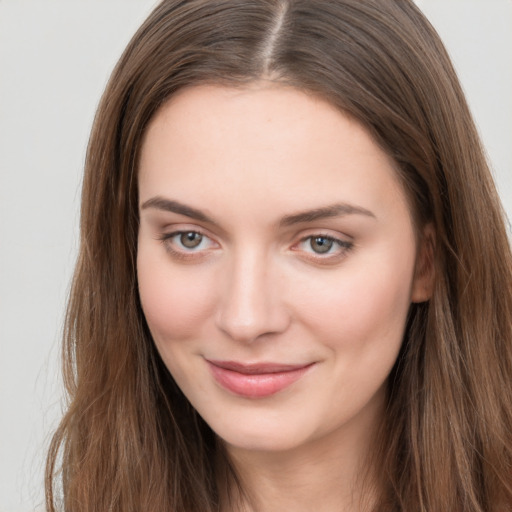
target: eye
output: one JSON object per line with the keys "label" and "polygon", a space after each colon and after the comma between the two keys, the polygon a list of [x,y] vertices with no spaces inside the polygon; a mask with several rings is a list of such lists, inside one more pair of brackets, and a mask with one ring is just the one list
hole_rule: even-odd
{"label": "eye", "polygon": [[319,234],[305,237],[295,246],[294,250],[302,251],[307,257],[319,260],[317,259],[329,260],[342,258],[353,246],[352,242],[344,240],[327,235]]}
{"label": "eye", "polygon": [[184,257],[194,255],[216,247],[216,243],[207,236],[197,231],[189,230],[183,230],[162,235],[160,239],[164,244],[168,251],[175,255]]}

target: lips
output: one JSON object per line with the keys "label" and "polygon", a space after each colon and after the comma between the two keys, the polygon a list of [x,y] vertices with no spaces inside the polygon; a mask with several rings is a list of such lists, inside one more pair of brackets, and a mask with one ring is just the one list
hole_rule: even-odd
{"label": "lips", "polygon": [[296,365],[269,363],[246,364],[230,361],[225,361],[207,360],[208,365],[215,380],[224,388],[236,395],[247,398],[264,398],[275,394],[291,385],[302,377],[315,363]]}

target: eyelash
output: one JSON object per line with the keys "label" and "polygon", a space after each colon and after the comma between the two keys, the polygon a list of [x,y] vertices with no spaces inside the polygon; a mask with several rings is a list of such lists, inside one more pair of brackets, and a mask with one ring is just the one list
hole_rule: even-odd
{"label": "eyelash", "polygon": [[[321,263],[336,262],[343,258],[355,246],[352,242],[340,239],[327,234],[316,233],[304,237],[290,249],[296,252],[300,250],[305,254],[304,258]],[[181,260],[187,260],[196,259],[206,255],[206,249],[195,250],[202,244],[204,240],[208,240],[211,245],[216,245],[209,236],[197,230],[179,230],[169,233],[164,233],[158,238],[164,245],[166,249],[174,257]],[[182,247],[178,249],[175,247],[177,242],[173,242],[174,237],[182,237],[185,235],[197,235],[201,237],[199,244],[195,247],[190,248]],[[318,241],[321,239],[332,245],[323,253],[314,251],[311,246],[314,240]],[[305,250],[301,247],[309,241],[310,251]],[[337,248],[334,253],[330,250],[337,246]]]}

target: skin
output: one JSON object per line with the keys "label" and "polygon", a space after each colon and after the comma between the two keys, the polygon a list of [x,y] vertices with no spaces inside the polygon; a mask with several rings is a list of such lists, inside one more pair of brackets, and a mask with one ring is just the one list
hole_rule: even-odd
{"label": "skin", "polygon": [[[142,148],[139,173],[140,225],[138,248],[138,281],[144,313],[161,357],[188,399],[222,440],[249,494],[243,510],[359,510],[358,476],[382,416],[386,380],[400,350],[409,304],[429,299],[430,275],[419,271],[424,251],[419,247],[408,204],[390,158],[377,145],[363,127],[321,99],[282,85],[260,82],[249,87],[234,89],[217,86],[197,86],[181,91],[162,107],[150,124]],[[310,365],[297,381],[270,396],[253,398],[231,392],[214,379],[208,360]],[[299,213],[342,204],[337,215],[297,218]],[[191,212],[165,201],[173,201],[203,213]]]}

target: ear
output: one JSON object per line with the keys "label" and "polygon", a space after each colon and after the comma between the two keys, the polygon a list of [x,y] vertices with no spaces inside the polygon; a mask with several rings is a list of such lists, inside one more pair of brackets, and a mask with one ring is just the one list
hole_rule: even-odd
{"label": "ear", "polygon": [[435,243],[435,231],[433,225],[429,223],[424,227],[419,244],[416,259],[415,270],[411,293],[411,302],[416,303],[427,302],[431,297],[433,292],[435,279],[435,267],[434,263]]}

